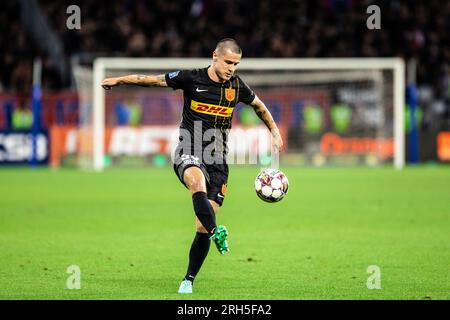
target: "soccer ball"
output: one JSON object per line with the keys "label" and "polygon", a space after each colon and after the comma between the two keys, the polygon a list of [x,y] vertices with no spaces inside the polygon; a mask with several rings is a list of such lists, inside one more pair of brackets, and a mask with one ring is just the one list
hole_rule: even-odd
{"label": "soccer ball", "polygon": [[289,183],[287,178],[285,174],[279,170],[275,169],[266,169],[259,173],[255,180],[255,190],[258,197],[264,201],[269,202],[277,202],[283,199],[283,198],[288,192]]}

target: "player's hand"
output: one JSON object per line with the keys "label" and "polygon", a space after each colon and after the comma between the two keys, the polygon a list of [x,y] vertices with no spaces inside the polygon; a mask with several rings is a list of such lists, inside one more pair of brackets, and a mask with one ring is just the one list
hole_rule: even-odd
{"label": "player's hand", "polygon": [[283,147],[283,142],[282,138],[278,129],[276,129],[271,131],[272,136],[273,146],[276,149],[274,150],[280,151]]}
{"label": "player's hand", "polygon": [[106,78],[108,79],[104,79],[101,84],[102,86],[105,90],[109,90],[113,87],[119,85],[118,79],[116,78]]}

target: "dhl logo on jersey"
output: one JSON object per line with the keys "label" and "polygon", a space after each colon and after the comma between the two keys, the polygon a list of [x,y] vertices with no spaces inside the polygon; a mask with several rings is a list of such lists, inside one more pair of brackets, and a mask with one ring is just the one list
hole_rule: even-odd
{"label": "dhl logo on jersey", "polygon": [[203,103],[192,100],[191,103],[191,109],[197,112],[210,115],[225,117],[231,117],[233,112],[233,108],[215,105],[211,104]]}

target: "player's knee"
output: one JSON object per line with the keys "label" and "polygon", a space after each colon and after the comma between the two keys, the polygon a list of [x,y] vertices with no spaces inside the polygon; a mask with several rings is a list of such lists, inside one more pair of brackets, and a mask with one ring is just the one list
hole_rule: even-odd
{"label": "player's knee", "polygon": [[199,178],[194,178],[196,179],[189,179],[186,183],[188,187],[192,194],[196,193],[197,192],[206,192],[206,185],[204,181],[204,177],[203,179]]}
{"label": "player's knee", "polygon": [[198,168],[194,167],[187,169],[184,174],[184,180],[189,189],[193,194],[197,192],[206,192],[206,187],[205,178],[202,171]]}
{"label": "player's knee", "polygon": [[206,187],[204,183],[195,181],[197,182],[195,182],[189,185],[189,190],[190,190],[192,194],[199,192],[206,192]]}

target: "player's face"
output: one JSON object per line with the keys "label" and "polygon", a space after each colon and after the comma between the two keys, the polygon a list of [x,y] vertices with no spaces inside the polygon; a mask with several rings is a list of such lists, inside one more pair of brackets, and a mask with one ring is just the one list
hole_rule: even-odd
{"label": "player's face", "polygon": [[224,51],[226,52],[214,52],[213,57],[213,63],[214,69],[217,75],[222,81],[226,81],[230,79],[233,75],[241,59],[241,54],[234,53],[229,50]]}

